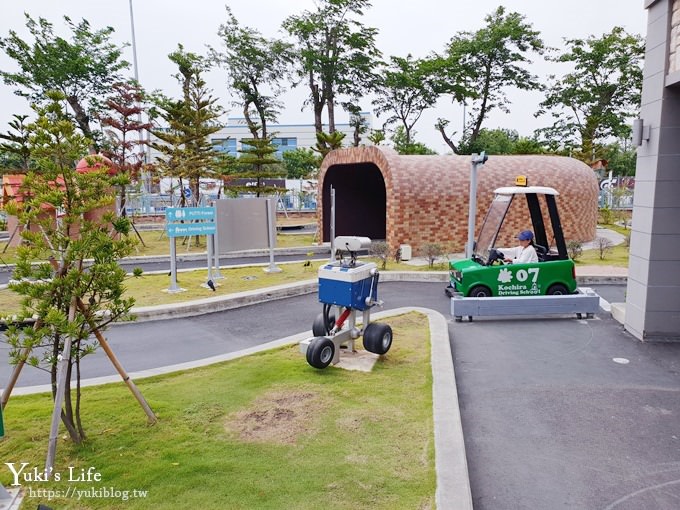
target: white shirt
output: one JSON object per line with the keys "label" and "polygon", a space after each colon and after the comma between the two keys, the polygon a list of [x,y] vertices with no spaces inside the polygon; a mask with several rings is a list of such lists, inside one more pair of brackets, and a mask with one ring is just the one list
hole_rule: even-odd
{"label": "white shirt", "polygon": [[535,248],[531,245],[529,245],[525,248],[521,246],[512,248],[508,248],[498,249],[504,254],[505,258],[508,258],[512,260],[511,264],[512,263],[533,263],[538,262],[538,257]]}

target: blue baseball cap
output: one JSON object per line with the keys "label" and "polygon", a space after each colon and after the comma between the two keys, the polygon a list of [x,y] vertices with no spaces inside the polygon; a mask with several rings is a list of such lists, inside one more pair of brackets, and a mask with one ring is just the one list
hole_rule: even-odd
{"label": "blue baseball cap", "polygon": [[534,236],[532,232],[529,230],[525,230],[520,232],[516,237],[520,240],[532,240]]}

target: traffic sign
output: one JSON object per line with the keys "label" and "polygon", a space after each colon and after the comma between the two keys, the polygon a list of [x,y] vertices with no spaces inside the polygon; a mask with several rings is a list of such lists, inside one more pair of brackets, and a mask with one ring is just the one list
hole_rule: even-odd
{"label": "traffic sign", "polygon": [[198,235],[214,235],[216,230],[215,223],[209,222],[204,223],[175,223],[166,225],[168,237],[178,237]]}
{"label": "traffic sign", "polygon": [[183,190],[183,193],[186,199],[190,199],[192,195],[192,192],[190,188],[189,187],[185,187]]}
{"label": "traffic sign", "polygon": [[215,207],[168,207],[166,210],[166,219],[168,223],[190,220],[198,220],[215,221]]}

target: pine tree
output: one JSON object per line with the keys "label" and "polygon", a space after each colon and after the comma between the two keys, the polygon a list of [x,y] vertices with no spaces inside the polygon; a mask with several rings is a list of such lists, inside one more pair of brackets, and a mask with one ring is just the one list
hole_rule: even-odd
{"label": "pine tree", "polygon": [[239,150],[241,156],[232,164],[232,177],[251,179],[256,182],[256,186],[232,185],[228,187],[232,192],[248,193],[255,193],[257,197],[264,195],[269,195],[285,190],[265,184],[265,179],[278,178],[285,174],[281,162],[275,155],[277,148],[273,145],[271,135],[264,138],[250,138],[241,140],[243,149]]}
{"label": "pine tree", "polygon": [[[22,309],[16,320],[37,318],[33,328],[10,327],[5,335],[10,346],[10,359],[13,364],[24,363],[45,368],[51,373],[52,393],[56,397],[59,356],[65,361],[66,379],[65,398],[61,418],[72,440],[78,444],[86,438],[81,419],[81,363],[83,358],[96,350],[91,335],[105,329],[107,325],[128,315],[134,303],[133,299],[124,297],[125,271],[116,263],[131,252],[134,242],[131,238],[115,235],[128,233],[129,221],[110,212],[99,219],[84,219],[87,213],[112,203],[114,199],[110,178],[104,170],[81,174],[75,170],[76,163],[87,151],[91,141],[77,133],[75,124],[62,108],[64,97],[59,91],[48,94],[51,102],[42,107],[35,107],[38,115],[37,121],[29,126],[31,155],[34,166],[27,174],[24,181],[24,207],[8,206],[10,214],[18,216],[21,223],[38,225],[40,229],[22,232],[23,240],[10,289],[22,296]],[[76,379],[75,402],[72,397],[71,384],[72,373]]]}
{"label": "pine tree", "polygon": [[[156,113],[163,119],[167,127],[152,130],[152,134],[164,143],[155,142],[150,145],[162,154],[157,164],[164,175],[179,178],[182,189],[184,178],[188,181],[196,201],[200,201],[200,177],[216,176],[216,155],[208,136],[220,130],[220,125],[216,122],[222,111],[211,94],[201,75],[211,67],[204,58],[193,53],[186,52],[180,44],[178,49],[169,55],[170,60],[177,64],[179,71],[175,76],[182,87],[182,98],[178,100],[171,99],[161,95],[156,96],[155,100],[157,107]],[[182,194],[181,205],[187,205]]]}
{"label": "pine tree", "polygon": [[104,128],[108,143],[102,153],[116,165],[117,173],[115,184],[119,187],[120,211],[121,216],[126,216],[126,185],[139,181],[142,167],[144,163],[144,148],[145,142],[143,132],[151,129],[151,124],[147,122],[142,122],[142,111],[143,91],[138,84],[130,82],[121,82],[113,85],[111,96],[107,99],[106,104],[111,111],[108,115],[103,116],[100,121]]}

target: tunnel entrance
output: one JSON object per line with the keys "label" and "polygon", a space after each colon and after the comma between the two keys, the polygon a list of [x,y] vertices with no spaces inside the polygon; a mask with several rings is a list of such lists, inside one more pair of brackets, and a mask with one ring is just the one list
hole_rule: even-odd
{"label": "tunnel entrance", "polygon": [[365,236],[375,240],[386,240],[386,191],[384,179],[378,167],[372,163],[331,165],[327,170],[323,182],[323,242],[330,242],[330,224],[331,204],[330,193],[331,185],[335,190],[335,235],[350,235]]}

